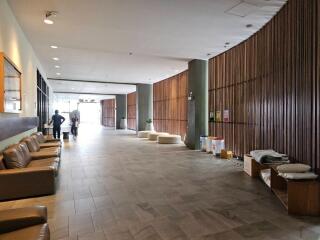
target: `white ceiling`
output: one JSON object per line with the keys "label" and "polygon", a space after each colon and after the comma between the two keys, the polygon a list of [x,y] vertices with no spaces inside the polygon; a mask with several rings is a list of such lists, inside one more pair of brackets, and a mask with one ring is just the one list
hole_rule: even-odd
{"label": "white ceiling", "polygon": [[107,99],[113,99],[116,97],[113,95],[98,95],[74,94],[66,94],[56,93],[55,96],[54,102],[55,104],[60,103],[64,104],[67,102],[71,101],[77,103],[79,102],[79,99],[88,100],[88,101],[93,100],[94,100],[97,102]]}
{"label": "white ceiling", "polygon": [[[139,83],[154,83],[187,69],[187,62],[192,59],[208,59],[226,50],[224,42],[230,42],[229,48],[236,45],[250,36],[268,22],[283,5],[287,0],[157,0],[34,0],[8,0],[10,5],[22,28],[31,42],[36,53],[50,78],[57,78],[55,65],[60,65],[61,78],[68,79]],[[81,91],[86,92],[90,91],[97,92],[105,91],[109,93],[113,87],[116,93],[127,93],[127,87],[111,86],[102,89],[100,84],[85,85],[81,86]],[[54,25],[44,25],[43,20],[46,10],[59,11]],[[71,88],[77,88],[76,83],[72,84],[58,85],[51,81],[54,90],[72,91]],[[49,45],[58,45],[59,49],[51,49]],[[54,62],[51,57],[59,57],[60,61]],[[246,24],[252,24],[253,28],[246,28]]]}
{"label": "white ceiling", "polygon": [[95,93],[100,95],[103,94],[108,94],[112,95],[121,94],[127,94],[136,91],[136,86],[134,85],[117,84],[105,83],[99,83],[83,82],[71,81],[57,80],[53,80],[49,82],[53,88],[55,92],[64,92],[85,93]]}

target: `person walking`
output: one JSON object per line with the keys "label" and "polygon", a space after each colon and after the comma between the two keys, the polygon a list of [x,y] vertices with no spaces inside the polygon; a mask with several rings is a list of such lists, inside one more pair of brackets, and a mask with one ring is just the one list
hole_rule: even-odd
{"label": "person walking", "polygon": [[78,134],[78,130],[79,118],[78,120],[77,116],[73,116],[71,119],[71,125],[72,123],[71,128],[71,133],[72,133],[74,138],[76,138]]}
{"label": "person walking", "polygon": [[60,138],[61,127],[62,123],[66,120],[65,119],[63,116],[59,115],[59,111],[57,110],[55,110],[55,114],[52,117],[51,121],[49,123],[50,126],[53,121],[53,135],[56,140],[57,136],[59,140]]}

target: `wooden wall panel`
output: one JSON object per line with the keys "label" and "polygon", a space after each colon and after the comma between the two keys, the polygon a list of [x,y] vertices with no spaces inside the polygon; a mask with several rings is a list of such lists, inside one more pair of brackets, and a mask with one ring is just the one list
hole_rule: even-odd
{"label": "wooden wall panel", "polygon": [[127,113],[128,125],[128,129],[135,130],[136,130],[136,92],[134,92],[127,95]]}
{"label": "wooden wall panel", "polygon": [[183,137],[185,136],[187,128],[187,106],[188,84],[188,72],[186,71],[177,75],[154,84],[153,89],[153,97],[154,99],[153,104],[154,112],[153,114],[155,130],[161,132],[167,132],[171,134],[175,134],[180,135]]}
{"label": "wooden wall panel", "polygon": [[209,122],[211,135],[221,136],[225,138],[227,148],[234,150],[237,155],[242,155],[254,149],[264,149],[271,148],[289,155],[293,161],[310,164],[318,173],[320,166],[320,143],[319,139],[320,131],[319,123],[320,105],[320,92],[319,75],[320,71],[319,46],[320,27],[319,8],[319,0],[289,0],[274,18],[252,37],[235,47],[209,60],[209,112],[222,111],[226,109],[230,110],[231,121],[227,123],[223,122]]}
{"label": "wooden wall panel", "polygon": [[106,126],[107,127],[115,127],[115,99],[108,99],[102,101],[102,125]]}

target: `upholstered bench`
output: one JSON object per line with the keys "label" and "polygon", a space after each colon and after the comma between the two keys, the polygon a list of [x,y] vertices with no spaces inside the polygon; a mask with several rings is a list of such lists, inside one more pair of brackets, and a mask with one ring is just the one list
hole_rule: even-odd
{"label": "upholstered bench", "polygon": [[152,132],[154,133],[149,133],[148,138],[150,141],[157,141],[158,136],[169,135],[169,133],[161,132]]}
{"label": "upholstered bench", "polygon": [[177,144],[181,143],[181,136],[179,135],[159,135],[157,138],[158,143],[161,144]]}
{"label": "upholstered bench", "polygon": [[138,134],[138,138],[148,138],[149,133],[153,133],[155,131],[139,131]]}

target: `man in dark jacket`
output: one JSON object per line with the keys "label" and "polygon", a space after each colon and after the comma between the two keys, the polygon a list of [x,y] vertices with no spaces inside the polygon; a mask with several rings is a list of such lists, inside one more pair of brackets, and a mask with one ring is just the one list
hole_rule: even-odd
{"label": "man in dark jacket", "polygon": [[55,110],[55,114],[52,117],[51,122],[50,120],[49,126],[53,121],[53,135],[56,140],[57,136],[60,140],[60,138],[61,127],[62,123],[66,120],[65,119],[63,116],[59,115],[59,111],[57,110]]}

